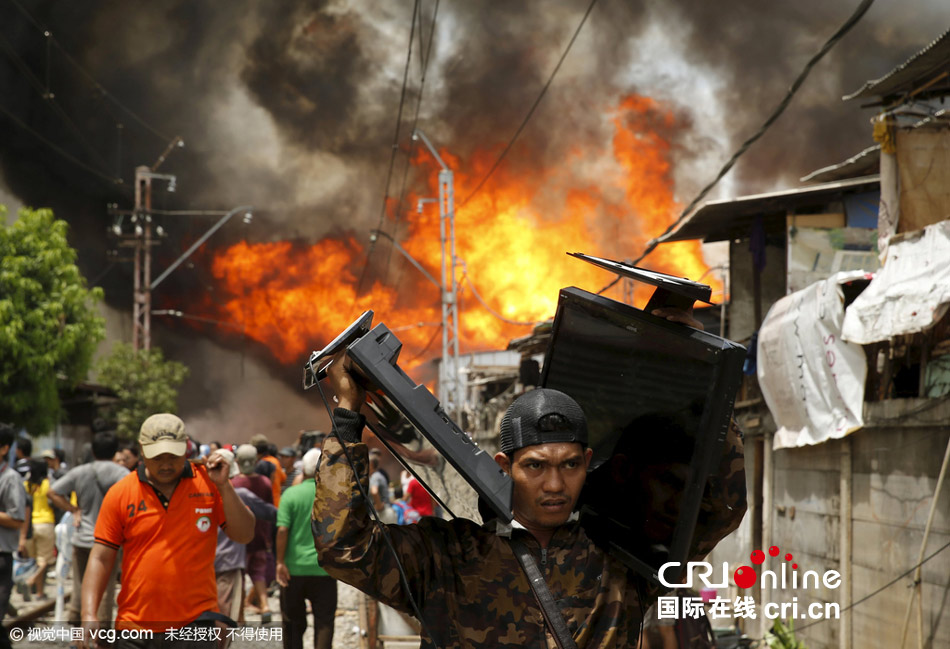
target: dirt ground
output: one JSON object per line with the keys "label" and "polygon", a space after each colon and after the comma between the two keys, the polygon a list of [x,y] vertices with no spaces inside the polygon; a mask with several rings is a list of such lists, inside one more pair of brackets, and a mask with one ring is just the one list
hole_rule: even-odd
{"label": "dirt ground", "polygon": [[[57,588],[55,583],[48,583],[46,590],[49,599],[39,600],[34,596],[27,601],[22,592],[15,591],[11,598],[11,607],[17,610],[15,616],[9,612],[4,618],[4,625],[17,627],[11,632],[12,645],[18,649],[63,649],[76,645],[71,638],[74,632],[66,622],[55,620],[55,596]],[[276,589],[268,601],[272,614],[271,622],[262,625],[260,613],[247,613],[246,625],[234,631],[231,647],[238,649],[280,649],[283,645],[279,638],[282,633],[278,593]],[[358,605],[360,593],[347,585],[338,582],[338,601],[333,645],[334,649],[359,649],[359,624]],[[312,617],[304,638],[304,647],[313,647]],[[64,592],[71,593],[71,584],[68,580],[64,585]]]}

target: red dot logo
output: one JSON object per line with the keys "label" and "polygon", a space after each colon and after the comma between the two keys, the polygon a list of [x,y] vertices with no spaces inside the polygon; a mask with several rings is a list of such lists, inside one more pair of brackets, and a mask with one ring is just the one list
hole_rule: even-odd
{"label": "red dot logo", "polygon": [[793,555],[791,553],[787,553],[785,556],[785,560],[787,561],[791,561],[793,559]]}
{"label": "red dot logo", "polygon": [[798,568],[798,564],[797,563],[793,563],[792,566],[793,569],[797,569]]}
{"label": "red dot logo", "polygon": [[753,564],[758,565],[762,564],[765,559],[765,554],[760,550],[756,550],[752,552],[750,557]]}
{"label": "red dot logo", "polygon": [[740,566],[734,573],[734,581],[737,587],[744,589],[751,587],[755,583],[757,576],[756,570],[749,566]]}
{"label": "red dot logo", "polygon": [[771,546],[769,549],[769,555],[773,557],[777,557],[780,553],[780,549],[776,546]]}

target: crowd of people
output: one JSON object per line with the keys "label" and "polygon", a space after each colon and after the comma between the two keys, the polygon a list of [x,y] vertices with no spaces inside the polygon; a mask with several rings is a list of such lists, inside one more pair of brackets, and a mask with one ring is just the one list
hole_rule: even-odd
{"label": "crowd of people", "polygon": [[[257,611],[263,623],[272,620],[267,597],[278,584],[284,647],[302,649],[309,602],[316,649],[331,649],[339,578],[372,598],[371,617],[379,604],[415,617],[423,647],[637,647],[644,615],[659,593],[658,587],[609,551],[610,522],[584,512],[583,499],[635,489],[647,495],[661,484],[635,468],[639,446],[617,448],[608,463],[588,474],[592,457],[585,413],[568,394],[543,388],[528,391],[511,403],[500,424],[500,450],[493,459],[511,481],[511,519],[444,520],[426,489],[407,473],[392,481],[386,470],[383,453],[364,444],[363,389],[341,354],[327,372],[338,406],[332,413],[334,434],[302,433],[296,445],[278,449],[262,434],[243,444],[201,443],[187,436],[183,420],[170,413],[155,414],[143,421],[136,444],[120,443],[112,432],[95,433],[87,461],[70,469],[55,449],[33,458],[31,440],[0,424],[0,612],[6,612],[13,580],[14,554],[34,556],[38,569],[28,585],[42,598],[46,568],[52,563],[50,535],[59,511],[71,515],[73,582],[67,621],[86,629],[79,649],[94,645],[103,627],[154,631],[154,638],[117,636],[111,645],[120,649],[226,649],[227,640],[206,631],[243,623],[246,611]],[[719,540],[737,527],[745,509],[745,481],[741,439],[731,429],[702,499],[690,553],[691,560],[705,556]],[[637,424],[633,433],[650,436],[663,435],[658,426]],[[675,310],[667,319],[698,326],[688,313]],[[371,646],[375,646],[375,622],[369,620]],[[11,644],[7,635],[0,632],[0,649]],[[168,637],[168,628],[191,631]]]}
{"label": "crowd of people", "polygon": [[[67,603],[65,624],[90,628],[150,628],[158,632],[172,626],[244,625],[246,614],[259,614],[262,623],[273,622],[268,600],[280,591],[280,618],[286,647],[302,647],[309,600],[317,649],[331,648],[336,607],[336,582],[320,568],[309,531],[321,432],[303,432],[295,445],[278,449],[263,435],[255,435],[244,444],[202,443],[186,435],[184,421],[168,413],[146,419],[137,440],[119,440],[113,432],[96,432],[79,465],[70,468],[61,449],[44,450],[34,458],[32,440],[6,425],[0,425],[0,457],[8,459],[0,467],[0,611],[6,612],[14,585],[14,565],[31,565],[30,577],[17,580],[26,600],[47,600],[46,576],[56,559],[54,526],[67,516],[73,589]],[[0,633],[0,648],[11,645],[7,632]],[[124,646],[142,647],[142,642],[129,641]],[[189,576],[181,583],[175,576]]]}

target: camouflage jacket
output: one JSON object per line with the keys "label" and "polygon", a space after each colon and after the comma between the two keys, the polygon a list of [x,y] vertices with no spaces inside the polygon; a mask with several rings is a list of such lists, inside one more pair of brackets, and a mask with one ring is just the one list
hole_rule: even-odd
{"label": "camouflage jacket", "polygon": [[[409,589],[424,618],[423,647],[495,648],[500,647],[556,647],[530,586],[496,520],[481,526],[470,520],[425,518],[416,525],[385,525],[406,576]],[[636,647],[643,614],[655,598],[646,581],[594,545],[581,525],[571,521],[555,531],[545,551],[527,531],[504,526],[508,534],[516,534],[533,553],[578,648]],[[317,477],[312,526],[321,566],[332,576],[401,611],[415,615],[410,599],[402,586],[397,563],[383,536],[384,532],[371,518],[339,439],[327,437]],[[357,439],[363,425],[362,417],[338,408],[333,415],[342,439]],[[368,452],[364,443],[345,443],[364,489],[368,490]],[[717,532],[717,540],[736,527],[744,510],[744,506],[735,509],[735,521]],[[744,485],[740,454],[738,476]]]}

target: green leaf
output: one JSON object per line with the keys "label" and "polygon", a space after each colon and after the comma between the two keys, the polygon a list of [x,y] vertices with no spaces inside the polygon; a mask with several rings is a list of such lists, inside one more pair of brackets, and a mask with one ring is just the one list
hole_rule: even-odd
{"label": "green leaf", "polygon": [[35,435],[47,434],[59,421],[61,410],[58,395],[57,373],[64,375],[69,383],[77,383],[87,376],[96,346],[105,337],[104,319],[96,312],[96,303],[102,299],[101,289],[89,290],[75,262],[77,255],[67,242],[67,223],[55,218],[50,209],[22,209],[14,223],[6,226],[6,208],[0,204],[0,310],[0,419],[25,428]]}
{"label": "green leaf", "polygon": [[118,435],[133,439],[145,418],[157,412],[176,412],[178,389],[190,371],[184,364],[175,361],[165,360],[161,350],[157,348],[135,352],[130,344],[118,343],[113,348],[110,354],[101,360],[97,366],[98,380],[116,392],[120,400],[111,414],[117,423]]}

